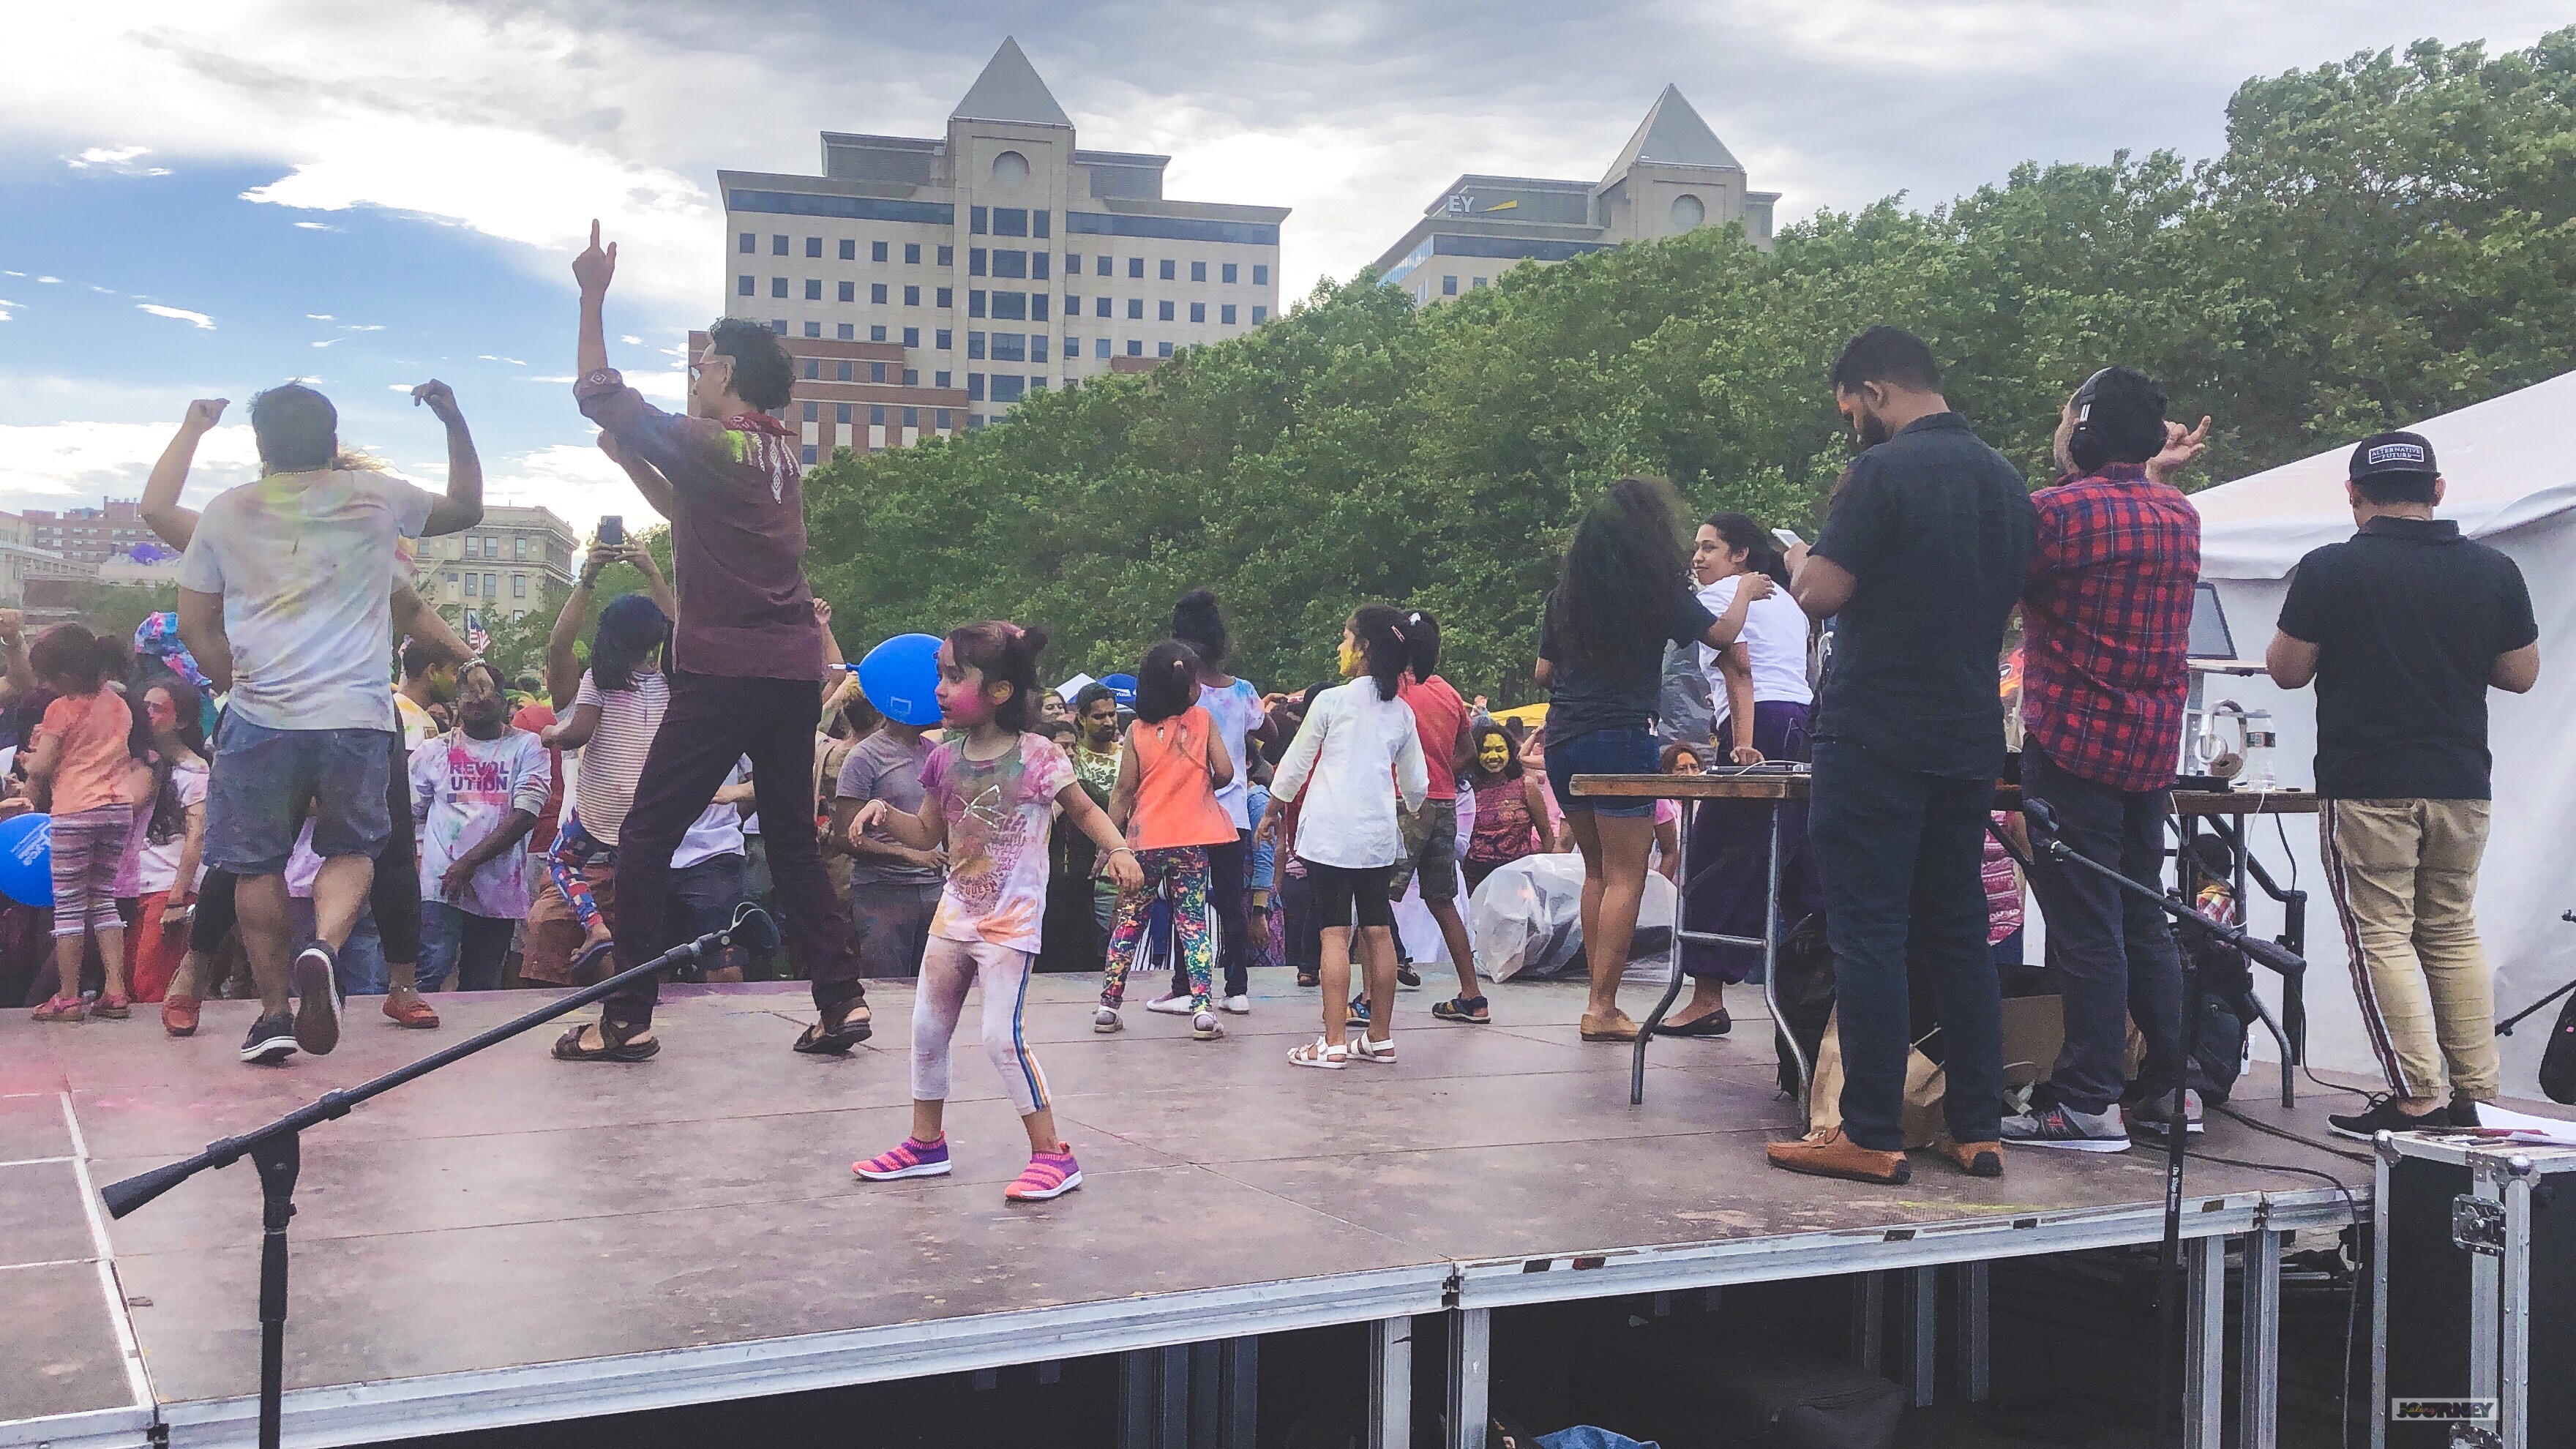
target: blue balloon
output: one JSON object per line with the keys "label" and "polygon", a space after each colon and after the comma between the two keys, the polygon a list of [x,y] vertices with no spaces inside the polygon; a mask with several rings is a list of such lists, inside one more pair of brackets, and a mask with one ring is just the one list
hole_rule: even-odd
{"label": "blue balloon", "polygon": [[22,814],[0,822],[0,893],[23,905],[48,908],[54,904],[50,843],[51,816],[42,814]]}
{"label": "blue balloon", "polygon": [[942,717],[935,694],[938,678],[936,655],[943,641],[936,636],[916,633],[891,637],[870,650],[855,669],[863,694],[880,712],[899,723],[919,727],[937,725]]}

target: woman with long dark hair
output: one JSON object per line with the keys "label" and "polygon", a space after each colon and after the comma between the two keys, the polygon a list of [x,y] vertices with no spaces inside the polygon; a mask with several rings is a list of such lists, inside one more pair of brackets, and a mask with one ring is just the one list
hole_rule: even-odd
{"label": "woman with long dark hair", "polygon": [[1711,613],[1691,592],[1672,490],[1658,479],[1620,479],[1585,513],[1566,548],[1558,585],[1545,608],[1537,679],[1550,693],[1545,770],[1586,869],[1580,911],[1591,993],[1580,1031],[1583,1041],[1633,1042],[1638,1025],[1617,1007],[1617,990],[1635,927],[1655,832],[1652,799],[1580,799],[1569,788],[1574,774],[1654,774],[1660,757],[1650,723],[1658,705],[1662,652],[1666,640],[1724,649],[1735,643],[1751,605],[1772,592],[1768,577],[1748,579],[1723,616]]}
{"label": "woman with long dark hair", "polygon": [[136,812],[117,880],[118,897],[138,901],[131,943],[133,1000],[162,1003],[165,1030],[177,1020],[193,1032],[197,1016],[196,983],[178,981],[186,950],[186,926],[201,872],[206,799],[210,777],[200,718],[204,695],[178,674],[155,670],[139,688],[128,752],[150,769],[150,785]]}
{"label": "woman with long dark hair", "polygon": [[[1784,588],[1752,604],[1737,642],[1724,649],[1700,649],[1702,668],[1708,673],[1721,766],[1809,760],[1808,725],[1813,694],[1807,676],[1809,620]],[[1770,808],[1761,802],[1711,800],[1696,804],[1689,827],[1694,876],[1682,906],[1684,925],[1694,930],[1757,939],[1764,927],[1769,876]],[[1716,611],[1729,608],[1749,576],[1786,584],[1786,564],[1757,520],[1737,511],[1711,514],[1698,528],[1690,561],[1702,605]],[[1754,948],[1683,943],[1682,963],[1694,980],[1694,997],[1658,1030],[1684,1036],[1723,1036],[1732,1026],[1723,1004],[1724,985],[1745,981],[1761,955]],[[1805,804],[1780,805],[1782,922],[1792,926],[1821,905],[1820,888],[1807,838]]]}

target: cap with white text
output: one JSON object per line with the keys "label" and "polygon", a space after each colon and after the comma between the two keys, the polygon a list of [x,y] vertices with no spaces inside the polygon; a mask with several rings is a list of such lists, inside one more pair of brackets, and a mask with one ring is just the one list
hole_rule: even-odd
{"label": "cap with white text", "polygon": [[2357,445],[2349,460],[2348,479],[2356,482],[2399,475],[2437,475],[2438,469],[2431,444],[2419,434],[2405,431],[2392,431],[2374,435]]}

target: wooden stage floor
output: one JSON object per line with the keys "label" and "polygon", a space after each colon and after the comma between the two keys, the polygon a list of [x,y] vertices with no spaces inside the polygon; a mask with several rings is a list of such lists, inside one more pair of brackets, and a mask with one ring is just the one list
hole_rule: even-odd
{"label": "wooden stage floor", "polygon": [[[1628,1049],[1579,1043],[1580,990],[1568,985],[1495,986],[1491,1027],[1435,1024],[1438,973],[1398,1003],[1399,1064],[1326,1073],[1291,1067],[1285,1049],[1315,1031],[1316,993],[1257,972],[1255,1010],[1212,1044],[1131,1003],[1122,1035],[1090,1030],[1096,977],[1038,977],[1026,1021],[1087,1185],[1052,1205],[1006,1206],[1000,1188],[1024,1163],[1024,1137],[966,1022],[954,1068],[953,1177],[878,1186],[854,1181],[848,1164],[900,1141],[908,1122],[908,989],[873,990],[878,1036],[842,1060],[787,1050],[811,1008],[801,986],[675,987],[666,995],[660,1059],[633,1067],[555,1064],[542,1028],[305,1134],[286,1367],[289,1441],[351,1442],[1442,1311],[2154,1241],[2162,1203],[2162,1157],[2014,1150],[2002,1180],[1973,1181],[1920,1154],[1909,1186],[1882,1190],[1792,1177],[1762,1166],[1762,1142],[1789,1126],[1755,989],[1740,990],[1733,1038],[1655,1042],[1644,1105],[1628,1104]],[[258,1183],[248,1165],[202,1175],[122,1222],[106,1223],[91,1191],[498,1022],[538,999],[518,993],[442,997],[443,1032],[401,1033],[360,1002],[336,1055],[258,1071],[235,1059],[252,1003],[209,1002],[199,1036],[168,1041],[146,1007],[131,1022],[43,1028],[12,1012],[0,1024],[0,1317],[22,1344],[16,1372],[0,1377],[0,1444],[142,1444],[156,1417],[176,1444],[248,1442],[257,1356]],[[2189,1231],[2202,1236],[2346,1221],[2344,1197],[2310,1176],[2194,1162]],[[2366,1166],[2214,1119],[2201,1151],[2330,1174],[2367,1202]],[[2323,1138],[2323,1092],[2282,1113],[2267,1064],[2239,1095],[2251,1114]]]}

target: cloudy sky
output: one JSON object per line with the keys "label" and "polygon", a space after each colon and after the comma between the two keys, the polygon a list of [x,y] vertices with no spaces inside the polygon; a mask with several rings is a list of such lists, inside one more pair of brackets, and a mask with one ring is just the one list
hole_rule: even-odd
{"label": "cloudy sky", "polygon": [[[2178,1],[2132,10],[2033,0],[1753,0],[1230,3],[773,4],[749,8],[632,0],[413,0],[397,7],[312,0],[120,0],[17,8],[0,59],[0,507],[75,506],[135,493],[189,397],[248,395],[288,376],[316,379],[342,406],[344,436],[435,485],[444,473],[437,426],[401,394],[430,375],[452,383],[478,430],[493,500],[549,504],[586,534],[599,512],[644,513],[569,402],[574,301],[565,264],[594,214],[624,245],[610,325],[619,361],[674,397],[679,339],[720,310],[724,261],[715,169],[815,170],[821,129],[932,135],[1004,35],[1016,35],[1091,147],[1169,153],[1171,196],[1293,206],[1283,240],[1286,295],[1369,262],[1460,171],[1597,178],[1664,83],[1677,83],[1790,220],[1898,192],[1929,206],[2031,159],[2101,161],[2116,149],[2220,150],[2226,97],[2241,80],[2431,36],[2519,47],[2566,18],[2564,3],[2402,4],[2376,0]],[[246,478],[253,452],[239,410],[200,454],[199,494]]]}

